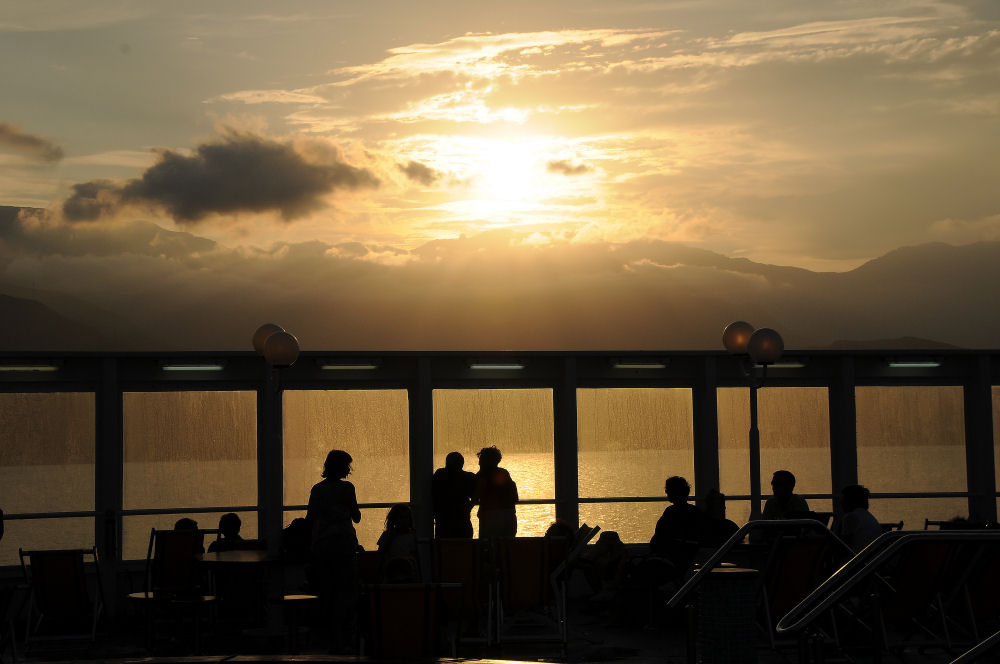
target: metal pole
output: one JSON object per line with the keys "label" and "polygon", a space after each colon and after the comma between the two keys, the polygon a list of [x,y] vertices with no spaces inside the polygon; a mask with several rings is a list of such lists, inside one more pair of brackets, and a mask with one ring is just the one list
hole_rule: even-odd
{"label": "metal pole", "polygon": [[755,378],[751,373],[750,382],[750,419],[749,442],[749,469],[751,500],[750,521],[759,520],[761,516],[760,452],[760,441],[758,425],[757,391],[758,386]]}

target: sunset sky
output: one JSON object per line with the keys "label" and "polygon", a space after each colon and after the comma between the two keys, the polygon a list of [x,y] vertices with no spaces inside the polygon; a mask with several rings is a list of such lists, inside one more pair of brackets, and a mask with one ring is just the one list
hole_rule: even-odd
{"label": "sunset sky", "polygon": [[[45,215],[23,215],[0,243],[0,284],[91,297],[79,280],[112,278],[196,279],[196,269],[233,279],[229,266],[297,252],[312,259],[432,268],[441,251],[474,262],[461,243],[606,255],[611,246],[660,240],[761,262],[825,271],[845,271],[899,247],[930,242],[960,244],[1000,239],[1000,4],[993,0],[799,1],[689,0],[593,2],[324,2],[11,0],[0,5],[0,205],[45,208]],[[140,221],[185,234],[150,236]]]}

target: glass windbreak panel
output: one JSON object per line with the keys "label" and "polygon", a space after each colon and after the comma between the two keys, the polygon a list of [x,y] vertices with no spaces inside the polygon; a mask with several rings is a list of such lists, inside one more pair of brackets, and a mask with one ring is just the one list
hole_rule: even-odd
{"label": "glass windbreak panel", "polygon": [[874,499],[870,500],[869,510],[881,524],[903,521],[903,530],[922,530],[925,526],[925,520],[938,521],[946,521],[959,517],[964,518],[968,516],[968,500],[964,498],[912,498],[890,499]]}
{"label": "glass windbreak panel", "polygon": [[0,565],[19,565],[19,547],[26,550],[37,549],[84,548],[94,547],[94,519],[90,517],[5,520],[5,532],[0,545]]}
{"label": "glass windbreak panel", "polygon": [[[965,444],[963,390],[962,386],[896,386],[856,387],[858,478],[872,493],[910,493],[967,490]],[[968,517],[967,501],[959,513]]]}
{"label": "glass windbreak panel", "polygon": [[[361,508],[362,519],[360,523],[354,525],[359,543],[365,550],[372,551],[377,550],[377,542],[385,527],[385,521],[389,508]],[[295,518],[305,518],[306,512],[299,510],[285,510],[283,527],[287,528]]]}
{"label": "glass windbreak panel", "polygon": [[124,428],[124,509],[242,505],[257,505],[256,393],[251,391],[190,391],[186,392],[127,392],[123,394]]}
{"label": "glass windbreak panel", "polygon": [[608,497],[663,496],[665,478],[677,474],[688,479],[694,491],[693,440],[693,416],[691,390],[686,388],[670,389],[645,388],[629,389],[577,389],[578,455],[579,490],[581,497]]}
{"label": "glass windbreak panel", "polygon": [[[776,388],[765,387],[758,390],[758,425],[760,436],[761,458],[760,474],[762,495],[765,500],[771,495],[770,480],[775,470],[783,469],[791,471],[796,477],[795,492],[801,494],[812,493],[829,494],[832,486],[830,460],[828,389],[821,387]],[[719,456],[721,492],[746,495],[750,492],[748,435],[750,423],[749,388],[720,388],[717,392],[719,428]],[[745,512],[734,503],[729,510],[729,518],[741,525],[749,515],[749,502]],[[810,508],[820,512],[819,505],[809,501]]]}
{"label": "glass windbreak panel", "polygon": [[406,390],[345,390],[305,391],[285,391],[283,401],[284,505],[307,505],[311,487],[320,481],[324,462],[329,450],[340,449],[347,451],[353,459],[353,471],[347,480],[353,483],[360,503],[409,502],[409,452],[408,399]]}
{"label": "glass windbreak panel", "polygon": [[[127,392],[123,394],[124,456],[123,483],[123,502],[125,509],[143,509],[242,506],[257,504],[256,391],[186,391],[182,392]],[[125,542],[148,540],[148,529],[136,533],[125,527]],[[213,521],[205,527],[216,527]]]}
{"label": "glass windbreak panel", "polygon": [[[0,449],[0,507],[8,514],[27,513],[92,511],[94,507],[95,479],[95,399],[93,393],[0,393],[0,429],[3,439]],[[27,523],[37,526],[37,531],[28,532],[29,538],[15,544],[9,535],[0,542],[0,551],[5,561],[17,560],[17,545],[33,548],[56,548],[63,544],[57,525],[50,528],[42,522],[59,523],[52,520],[32,520],[23,522],[11,521],[7,526],[15,530]],[[93,545],[92,531],[84,544]],[[73,519],[74,525],[85,521]],[[75,536],[66,535],[76,542]]]}
{"label": "glass windbreak panel", "polygon": [[[587,388],[577,390],[578,456],[579,492],[581,497],[663,497],[665,478],[676,475],[688,478],[694,494],[693,435],[693,414],[691,390],[686,388]],[[655,524],[666,504],[657,502],[580,504],[581,522],[617,531],[625,542],[649,541]]]}
{"label": "glass windbreak panel", "polygon": [[615,530],[624,543],[648,543],[652,537],[657,521],[670,503],[664,501],[653,502],[628,502],[582,503],[579,506],[580,521],[590,526],[601,526],[602,530]]}
{"label": "glass windbreak panel", "polygon": [[[465,457],[465,469],[475,473],[478,469],[477,454],[483,447],[496,446],[502,453],[501,467],[506,468],[517,485],[519,499],[554,499],[554,462],[553,451],[554,421],[551,389],[436,389],[433,398],[434,456],[435,468],[444,467],[445,455],[455,450]],[[542,535],[554,519],[554,505],[517,505],[518,536]],[[472,525],[478,535],[478,521],[473,513]]]}
{"label": "glass windbreak panel", "polygon": [[[208,513],[186,513],[127,516],[123,518],[124,537],[123,542],[123,560],[142,559],[146,557],[152,529],[172,529],[180,518],[188,518],[194,520],[201,529],[216,529],[222,513],[210,512]],[[238,512],[241,522],[240,534],[243,539],[258,539],[258,522],[256,512]],[[214,539],[215,535],[206,535],[205,542],[206,551]]]}

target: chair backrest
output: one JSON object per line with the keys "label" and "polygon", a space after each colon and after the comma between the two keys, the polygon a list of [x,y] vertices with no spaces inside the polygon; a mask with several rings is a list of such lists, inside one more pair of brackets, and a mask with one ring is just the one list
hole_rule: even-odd
{"label": "chair backrest", "polygon": [[148,580],[148,590],[155,594],[172,595],[193,595],[200,594],[202,589],[201,575],[198,563],[200,557],[204,552],[204,532],[199,530],[159,530],[154,528],[151,532],[151,538],[147,556]]}
{"label": "chair backrest", "polygon": [[471,538],[438,538],[433,540],[433,549],[432,580],[438,583],[462,583],[463,606],[466,611],[477,612],[482,606],[482,589],[484,584],[483,541]]}
{"label": "chair backrest", "polygon": [[436,588],[434,584],[415,583],[411,584],[383,584],[367,586],[369,624],[372,641],[372,656],[376,658],[397,659],[427,658],[433,655],[436,627]]}
{"label": "chair backrest", "polygon": [[372,550],[366,550],[357,552],[356,561],[359,581],[363,584],[378,584],[381,580],[381,558],[378,551]]}
{"label": "chair backrest", "polygon": [[550,576],[554,566],[551,562],[552,539],[543,537],[501,537],[494,539],[501,584],[501,594],[505,610],[515,610],[542,607],[547,604],[551,596]]}
{"label": "chair backrest", "polygon": [[30,587],[34,606],[45,618],[66,622],[78,621],[85,622],[91,619],[96,608],[95,602],[99,597],[99,589],[93,595],[88,588],[85,566],[85,556],[91,556],[96,566],[97,560],[96,548],[86,549],[43,550],[20,551],[21,562],[26,581]]}
{"label": "chair backrest", "polygon": [[902,530],[904,525],[904,521],[900,520],[902,521],[896,522],[880,522],[879,525],[881,529],[882,533],[888,532],[894,530]]}
{"label": "chair backrest", "polygon": [[795,606],[821,583],[827,576],[830,548],[830,539],[818,536],[809,537],[782,537],[774,542],[772,553],[763,575],[764,586],[767,596],[768,608],[773,620],[777,620]]}

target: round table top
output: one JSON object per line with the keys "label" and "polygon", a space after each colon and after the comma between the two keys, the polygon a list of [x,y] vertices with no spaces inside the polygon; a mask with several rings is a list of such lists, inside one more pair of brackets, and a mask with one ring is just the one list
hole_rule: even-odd
{"label": "round table top", "polygon": [[268,562],[274,559],[269,557],[267,550],[230,550],[222,551],[210,552],[203,554],[201,558],[202,562],[212,564],[256,564]]}

